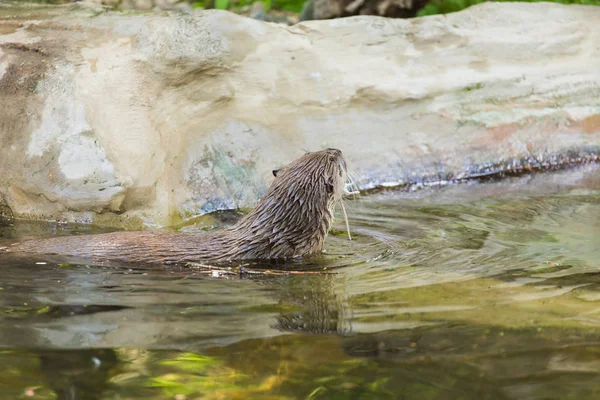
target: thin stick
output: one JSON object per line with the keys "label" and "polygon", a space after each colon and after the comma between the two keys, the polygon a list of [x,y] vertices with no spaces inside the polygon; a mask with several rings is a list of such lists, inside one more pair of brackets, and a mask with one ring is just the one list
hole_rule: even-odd
{"label": "thin stick", "polygon": [[344,215],[347,231],[349,240],[351,241],[352,240],[350,232],[349,224],[347,214],[344,206],[343,201],[340,201],[341,207]]}
{"label": "thin stick", "polygon": [[281,270],[259,269],[247,269],[244,267],[251,264],[245,264],[234,267],[222,268],[205,264],[193,263],[186,263],[187,266],[197,269],[203,269],[206,271],[194,271],[196,272],[214,275],[216,273],[223,275],[237,275],[241,274],[260,275],[313,275],[336,274],[338,272],[330,271],[301,271],[293,270],[289,271]]}
{"label": "thin stick", "polygon": [[337,274],[337,272],[331,271],[304,271],[292,270],[288,271],[280,270],[261,270],[254,269],[250,270],[246,270],[245,273],[249,274],[266,275],[326,275]]}

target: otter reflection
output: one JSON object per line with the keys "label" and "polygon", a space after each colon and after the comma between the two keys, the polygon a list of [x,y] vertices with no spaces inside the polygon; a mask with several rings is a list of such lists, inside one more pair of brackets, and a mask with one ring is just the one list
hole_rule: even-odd
{"label": "otter reflection", "polygon": [[277,298],[280,306],[293,309],[289,311],[281,312],[276,318],[276,322],[271,328],[289,332],[322,333],[345,335],[351,333],[351,326],[342,297],[335,290],[337,276],[331,275],[312,275],[310,276],[297,276],[274,280],[266,280],[265,284],[277,287]]}

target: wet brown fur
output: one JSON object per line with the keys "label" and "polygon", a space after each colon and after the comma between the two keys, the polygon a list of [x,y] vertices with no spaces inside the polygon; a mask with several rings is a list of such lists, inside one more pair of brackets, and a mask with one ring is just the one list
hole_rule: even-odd
{"label": "wet brown fur", "polygon": [[45,254],[55,254],[89,258],[101,261],[115,261],[141,263],[166,264],[196,262],[215,264],[224,264],[237,261],[293,258],[312,255],[321,252],[332,221],[334,205],[342,198],[346,176],[346,165],[340,150],[329,149],[317,152],[308,153],[277,171],[276,177],[257,207],[232,227],[207,234],[168,232],[120,232],[95,235],[73,236],[30,240],[14,244],[9,251]]}

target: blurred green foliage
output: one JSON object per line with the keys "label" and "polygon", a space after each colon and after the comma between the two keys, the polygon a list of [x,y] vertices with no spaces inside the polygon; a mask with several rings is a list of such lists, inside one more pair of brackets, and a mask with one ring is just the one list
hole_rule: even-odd
{"label": "blurred green foliage", "polygon": [[227,9],[229,4],[229,0],[215,0],[215,8],[218,9]]}
{"label": "blurred green foliage", "polygon": [[273,8],[279,10],[292,12],[299,13],[301,12],[304,5],[304,0],[273,0],[273,5],[272,3]]}
{"label": "blurred green foliage", "polygon": [[[192,4],[194,8],[205,8],[228,9],[235,11],[247,6],[252,6],[250,5],[256,1],[254,0],[209,0],[205,1],[197,1]],[[264,4],[264,11],[266,12],[271,9],[290,12],[301,13],[305,0],[261,0]]]}
{"label": "blurred green foliage", "polygon": [[[431,0],[423,9],[419,11],[418,16],[423,16],[439,14],[444,14],[462,10],[476,4],[482,3],[487,0]],[[235,11],[250,5],[254,2],[260,0],[208,0],[204,1],[197,1],[192,5],[197,8],[206,8],[229,9]],[[265,12],[271,9],[297,13],[301,12],[306,0],[263,0]],[[500,1],[524,1],[528,2],[547,1],[565,4],[573,4],[600,5],[600,0],[497,0]]]}
{"label": "blurred green foliage", "polygon": [[[305,0],[203,0],[201,1],[192,1],[191,3],[194,8],[205,8],[228,9],[234,11],[238,11],[242,8],[249,6],[256,1],[263,1],[265,13],[271,9],[296,13],[300,13],[304,7]],[[418,16],[423,16],[439,14],[444,14],[462,10],[476,4],[482,3],[487,0],[430,0],[428,4],[418,12]],[[530,2],[547,1],[566,4],[600,5],[600,0],[496,0],[499,1],[521,1]],[[23,2],[30,2],[56,4],[68,3],[72,0],[19,0]]]}

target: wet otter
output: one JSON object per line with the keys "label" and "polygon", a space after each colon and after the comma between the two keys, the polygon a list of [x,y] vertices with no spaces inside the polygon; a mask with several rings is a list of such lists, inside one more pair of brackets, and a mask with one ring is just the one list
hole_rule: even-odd
{"label": "wet otter", "polygon": [[245,216],[235,226],[207,234],[197,234],[170,232],[120,232],[104,234],[28,240],[12,245],[8,251],[44,254],[56,254],[90,258],[101,261],[112,261],[161,264],[196,262],[215,264],[225,264],[236,261],[292,258],[312,255],[321,251],[333,218],[334,207],[343,196],[347,177],[346,163],[340,150],[330,148],[319,152],[308,153],[277,171],[273,171],[275,179],[255,209]]}

